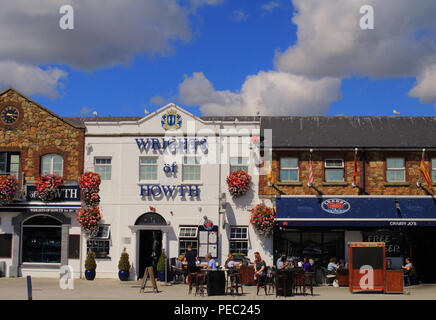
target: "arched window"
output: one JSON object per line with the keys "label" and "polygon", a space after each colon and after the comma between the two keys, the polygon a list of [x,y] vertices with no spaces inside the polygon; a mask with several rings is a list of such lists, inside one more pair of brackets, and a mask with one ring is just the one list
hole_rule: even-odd
{"label": "arched window", "polygon": [[60,263],[61,259],[62,227],[61,222],[56,219],[49,216],[40,215],[31,218],[23,222],[22,258],[22,262],[33,263]]}
{"label": "arched window", "polygon": [[48,154],[41,157],[41,174],[58,174],[59,176],[63,176],[63,160],[62,156],[55,154]]}
{"label": "arched window", "polygon": [[165,225],[167,224],[165,219],[160,215],[156,213],[149,212],[142,215],[136,220],[135,225]]}

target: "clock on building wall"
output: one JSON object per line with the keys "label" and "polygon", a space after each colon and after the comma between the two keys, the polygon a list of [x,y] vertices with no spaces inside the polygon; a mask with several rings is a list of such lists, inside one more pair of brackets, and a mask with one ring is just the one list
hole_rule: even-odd
{"label": "clock on building wall", "polygon": [[22,119],[23,115],[22,109],[17,105],[17,104],[9,102],[5,102],[1,104],[0,105],[0,126],[8,128],[12,128],[18,125]]}

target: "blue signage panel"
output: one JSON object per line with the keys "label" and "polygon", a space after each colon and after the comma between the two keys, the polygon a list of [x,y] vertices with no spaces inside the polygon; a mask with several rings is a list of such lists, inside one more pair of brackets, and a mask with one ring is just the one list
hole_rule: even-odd
{"label": "blue signage panel", "polygon": [[[70,186],[64,185],[59,187],[57,192],[56,192],[53,200],[50,200],[50,202],[73,201],[81,201],[81,191],[80,186],[76,185]],[[40,201],[35,185],[26,185],[26,201]]]}

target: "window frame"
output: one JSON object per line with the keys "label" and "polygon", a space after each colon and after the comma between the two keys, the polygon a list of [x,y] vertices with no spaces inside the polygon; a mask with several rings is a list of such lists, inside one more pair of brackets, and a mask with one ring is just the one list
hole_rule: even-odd
{"label": "window frame", "polygon": [[[335,158],[331,157],[333,158],[325,158],[324,161],[324,181],[327,182],[345,182],[345,162],[344,158]],[[342,180],[327,180],[327,173],[326,175],[328,169],[336,170],[341,169],[343,173],[342,176]],[[341,161],[343,165],[339,166],[327,166],[327,161]]]}
{"label": "window frame", "polygon": [[[196,251],[198,255],[199,242],[198,235],[198,226],[190,225],[186,225],[184,226],[179,226],[179,231],[177,235],[179,256],[183,254],[185,254],[187,246],[190,242],[192,249]],[[195,228],[196,230],[196,236],[182,236],[181,238],[180,234],[182,229],[193,229]],[[182,252],[182,248],[181,243],[186,243],[184,247],[184,252]],[[195,242],[195,246],[191,245]]]}
{"label": "window frame", "polygon": [[[43,175],[53,174],[57,174],[61,177],[63,177],[64,173],[64,158],[61,154],[53,153],[48,153],[40,156],[40,174]],[[57,156],[61,158],[62,160],[62,170],[61,174],[54,172],[54,156]],[[45,158],[48,158],[46,157],[51,157],[50,162],[50,169],[48,173],[47,173],[43,171],[44,165],[43,163]]]}
{"label": "window frame", "polygon": [[[182,181],[201,181],[201,160],[200,156],[196,155],[192,155],[194,156],[185,156],[183,157],[182,174]],[[185,176],[185,171],[186,167],[193,167],[198,168],[199,172],[199,178],[197,179],[186,179]],[[194,158],[196,162],[198,162],[199,163],[191,164],[185,163],[186,159],[188,159],[189,158]]]}
{"label": "window frame", "polygon": [[[248,173],[249,169],[249,157],[230,157],[229,160],[229,170],[230,175],[233,171],[239,170],[243,170]],[[236,159],[238,163],[234,164],[232,164],[232,160],[233,160]],[[246,159],[246,164],[243,163],[244,159]],[[246,169],[241,169],[242,167],[246,167]],[[238,160],[241,160],[241,163],[239,163],[240,161]],[[234,168],[236,169],[231,169]]]}
{"label": "window frame", "polygon": [[[248,256],[249,246],[249,230],[248,226],[230,226],[229,235],[229,252],[232,253],[243,253]],[[245,252],[237,251],[239,252],[233,251],[232,250],[232,243],[245,243],[247,248],[243,250],[247,252]],[[236,237],[232,236],[233,230],[236,229],[245,229],[245,231],[246,237]]]}
{"label": "window frame", "polygon": [[[4,173],[1,173],[1,167],[0,170],[0,175],[6,176],[9,175],[15,175],[17,179],[18,180],[19,180],[21,167],[21,156],[20,152],[8,151],[1,151],[0,154],[1,154],[5,155],[4,166]],[[13,156],[18,156],[18,170],[16,173],[11,172],[11,167],[12,163],[11,158]]]}
{"label": "window frame", "polygon": [[[102,181],[104,181],[102,180],[108,181],[112,180],[112,157],[110,156],[98,156],[94,157],[94,171],[95,173],[99,173]],[[97,170],[96,169],[97,167],[104,168],[110,167],[108,168],[110,168],[109,175],[110,175],[109,179],[104,178],[101,173]],[[110,164],[96,164],[97,160],[110,160]]]}
{"label": "window frame", "polygon": [[430,165],[431,163],[431,173],[430,175],[432,182],[436,182],[436,157],[432,157],[431,160]]}
{"label": "window frame", "polygon": [[[89,245],[91,243],[96,243],[96,244],[100,243],[104,243],[105,245],[101,247],[104,247],[102,248],[106,249],[106,243],[107,245],[107,252],[103,252],[106,254],[103,256],[102,255],[101,257],[100,252],[96,252],[96,250],[92,250],[96,255],[96,259],[106,259],[110,258],[110,240],[108,239],[91,238],[86,240],[86,254],[88,254],[90,250],[90,246]],[[93,248],[99,247],[94,245],[95,246],[91,246]]]}
{"label": "window frame", "polygon": [[[406,174],[406,169],[407,167],[406,162],[406,158],[404,157],[386,157],[385,160],[385,181],[389,183],[402,183],[406,182],[407,179]],[[388,171],[402,171],[403,173],[404,179],[402,180],[389,180],[388,177]],[[388,160],[390,159],[402,159],[404,164],[402,168],[388,168]]]}
{"label": "window frame", "polygon": [[[157,181],[159,180],[158,169],[158,157],[154,156],[140,156],[139,159],[139,181]],[[142,179],[141,176],[141,168],[143,168],[144,167],[156,167],[156,178],[154,179]],[[143,159],[154,159],[155,161],[155,163],[141,163],[142,158]]]}
{"label": "window frame", "polygon": [[[196,226],[181,226],[179,227],[178,238],[190,238],[195,239],[193,238],[198,238],[198,227]],[[181,235],[182,231],[182,230],[186,230],[188,229],[195,230],[195,235],[188,236],[186,235]]]}
{"label": "window frame", "polygon": [[[279,181],[284,182],[299,182],[300,180],[300,161],[298,157],[292,157],[286,156],[284,157],[280,157],[279,160]],[[282,170],[297,171],[297,179],[295,180],[285,180],[281,178],[281,172]],[[282,167],[282,159],[296,159],[297,161],[297,166],[295,167]]]}

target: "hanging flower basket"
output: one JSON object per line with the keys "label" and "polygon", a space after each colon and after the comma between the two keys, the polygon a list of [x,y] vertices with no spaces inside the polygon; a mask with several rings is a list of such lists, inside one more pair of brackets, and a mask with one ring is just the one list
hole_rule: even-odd
{"label": "hanging flower basket", "polygon": [[85,172],[81,177],[79,181],[79,184],[82,190],[84,190],[90,193],[98,193],[101,182],[100,174],[92,172]]}
{"label": "hanging flower basket", "polygon": [[96,207],[99,205],[100,201],[100,197],[98,193],[94,192],[86,192],[82,191],[82,199],[84,202],[86,206],[95,207]]}
{"label": "hanging flower basket", "polygon": [[86,232],[91,233],[91,234],[96,232],[98,228],[98,223],[99,223],[101,219],[101,215],[99,207],[92,207],[87,209],[83,208],[78,210],[77,213],[77,220],[81,226]]}
{"label": "hanging flower basket", "polygon": [[0,205],[6,204],[13,200],[14,196],[18,189],[18,182],[15,176],[9,175],[11,176],[0,176]]}
{"label": "hanging flower basket", "polygon": [[55,195],[59,188],[63,183],[63,178],[56,174],[49,174],[47,175],[42,175],[36,179],[36,187],[38,195],[38,196],[42,201],[46,201],[53,200],[55,196]]}
{"label": "hanging flower basket", "polygon": [[243,170],[235,170],[228,176],[226,180],[228,185],[229,193],[234,197],[239,197],[245,194],[249,189],[252,177],[245,171]]}
{"label": "hanging flower basket", "polygon": [[263,204],[259,204],[251,210],[251,217],[250,222],[254,227],[258,231],[266,236],[270,234],[273,230],[276,225],[275,217],[276,217],[275,213],[273,209]]}

